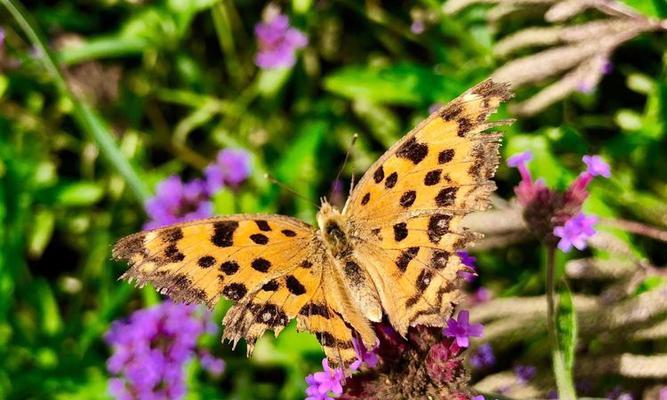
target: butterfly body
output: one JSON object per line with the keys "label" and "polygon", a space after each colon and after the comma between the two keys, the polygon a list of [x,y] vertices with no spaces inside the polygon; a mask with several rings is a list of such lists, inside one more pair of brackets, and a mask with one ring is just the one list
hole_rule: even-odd
{"label": "butterfly body", "polygon": [[355,188],[342,211],[323,201],[317,216],[318,229],[291,217],[275,215],[231,215],[184,223],[132,235],[120,240],[114,248],[114,257],[129,260],[131,267],[121,278],[152,284],[177,301],[202,302],[212,307],[222,295],[235,302],[224,318],[224,338],[236,343],[245,337],[250,353],[256,340],[269,328],[277,335],[292,319],[297,319],[297,328],[315,333],[332,365],[348,366],[357,358],[352,344],[355,337],[371,348],[377,340],[370,322],[380,322],[385,316],[400,334],[405,335],[410,325],[442,326],[460,298],[458,272],[466,269],[454,252],[479,236],[465,229],[463,218],[467,213],[488,207],[488,197],[495,187],[491,179],[497,166],[500,135],[483,133],[493,125],[486,119],[510,94],[506,85],[485,81],[438,110],[397,143],[372,165]]}

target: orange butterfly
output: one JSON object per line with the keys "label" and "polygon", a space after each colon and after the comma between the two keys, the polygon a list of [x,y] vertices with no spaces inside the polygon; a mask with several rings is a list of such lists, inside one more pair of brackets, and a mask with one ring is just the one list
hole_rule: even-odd
{"label": "orange butterfly", "polygon": [[317,216],[317,228],[290,217],[275,215],[231,215],[178,224],[125,237],[114,246],[114,258],[130,260],[131,268],[121,277],[141,284],[150,283],[176,301],[201,302],[212,307],[222,295],[235,302],[223,320],[225,327],[223,338],[236,343],[242,338],[246,339],[250,353],[256,340],[269,328],[277,334],[295,317],[298,329],[314,332],[332,365],[346,367],[356,359],[353,343],[356,334],[369,349],[376,344],[376,337],[370,323],[381,321],[384,314],[398,332],[404,335],[411,325],[442,326],[460,297],[458,272],[465,269],[455,252],[479,236],[463,228],[462,219],[469,212],[487,208],[489,195],[495,188],[492,178],[498,165],[499,133],[483,133],[490,127],[507,123],[486,121],[500,103],[512,97],[508,85],[486,80],[432,114],[393,146],[371,166],[355,188],[341,211],[324,200]]}

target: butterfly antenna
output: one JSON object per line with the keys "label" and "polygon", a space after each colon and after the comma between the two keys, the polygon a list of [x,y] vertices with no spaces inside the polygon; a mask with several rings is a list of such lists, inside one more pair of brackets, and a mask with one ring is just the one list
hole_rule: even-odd
{"label": "butterfly antenna", "polygon": [[358,134],[354,133],[351,143],[347,151],[343,162],[338,172],[334,181],[335,183],[339,180],[341,175],[348,160],[353,147],[356,142],[358,138]]}
{"label": "butterfly antenna", "polygon": [[269,173],[264,173],[264,178],[267,179],[274,184],[283,189],[304,200],[312,204],[317,208],[318,208],[319,210],[320,206],[305,196],[279,181],[274,177],[268,174]]}

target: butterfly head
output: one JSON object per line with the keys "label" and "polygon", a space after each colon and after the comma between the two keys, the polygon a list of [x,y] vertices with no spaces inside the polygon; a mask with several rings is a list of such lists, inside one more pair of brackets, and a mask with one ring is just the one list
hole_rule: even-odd
{"label": "butterfly head", "polygon": [[350,247],[350,244],[347,237],[347,226],[345,218],[338,209],[330,204],[325,197],[321,199],[322,204],[318,213],[317,216],[318,225],[325,241],[328,244],[334,255],[342,254],[348,251]]}

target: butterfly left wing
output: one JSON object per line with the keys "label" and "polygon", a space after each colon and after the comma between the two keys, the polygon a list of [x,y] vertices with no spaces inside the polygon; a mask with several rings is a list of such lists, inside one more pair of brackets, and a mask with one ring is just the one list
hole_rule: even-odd
{"label": "butterfly left wing", "polygon": [[249,355],[256,341],[268,328],[277,335],[291,319],[297,318],[299,327],[313,332],[321,343],[332,365],[347,366],[355,359],[352,344],[353,332],[358,332],[366,343],[374,343],[375,336],[367,321],[351,307],[347,292],[336,282],[335,273],[319,237],[311,226],[292,218],[274,215],[233,215],[179,224],[131,235],[120,240],[113,248],[113,258],[129,260],[130,268],[121,278],[143,285],[149,283],[175,301],[191,303],[203,303],[212,308],[221,295],[235,302],[223,320],[225,327],[223,338],[236,343],[242,338],[247,339]]}
{"label": "butterfly left wing", "polygon": [[374,163],[355,188],[344,210],[355,232],[356,252],[371,276],[380,295],[383,307],[395,328],[404,334],[409,326],[414,324],[441,325],[459,295],[457,273],[464,268],[455,253],[477,236],[462,229],[462,217],[472,211],[486,208],[489,194],[496,188],[491,179],[497,167],[500,134],[483,134],[495,124],[487,121],[488,116],[495,111],[499,104],[511,96],[507,85],[488,80],[479,84],[437,111],[405,136]]}

